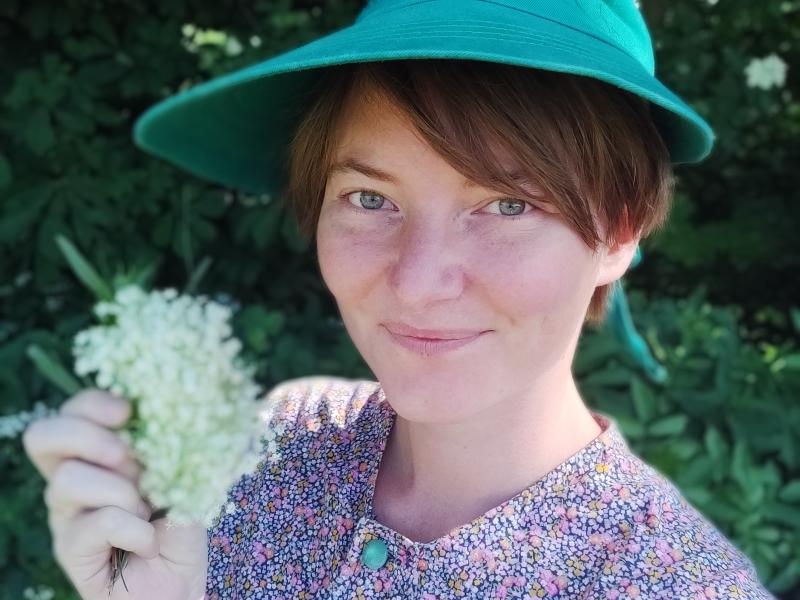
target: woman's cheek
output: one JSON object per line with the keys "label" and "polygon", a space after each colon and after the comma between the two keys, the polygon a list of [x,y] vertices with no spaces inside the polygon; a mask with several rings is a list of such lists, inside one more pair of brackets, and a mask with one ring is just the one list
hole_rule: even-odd
{"label": "woman's cheek", "polygon": [[318,259],[321,273],[326,284],[334,296],[340,297],[361,292],[359,288],[381,270],[382,261],[385,261],[389,247],[387,232],[377,227],[355,221],[334,217],[320,220],[317,236]]}

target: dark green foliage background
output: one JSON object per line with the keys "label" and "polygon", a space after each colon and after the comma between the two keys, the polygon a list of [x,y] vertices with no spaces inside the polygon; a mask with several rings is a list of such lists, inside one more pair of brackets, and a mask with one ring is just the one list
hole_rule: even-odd
{"label": "dark green foliage background", "polygon": [[[265,387],[291,377],[323,373],[372,378],[340,323],[337,310],[292,220],[280,204],[219,189],[143,154],[131,142],[131,125],[139,113],[159,99],[198,82],[297,45],[350,22],[362,3],[354,1],[310,1],[68,0],[61,2],[4,0],[0,12],[0,416],[30,410],[38,400],[57,408],[66,398],[39,375],[24,353],[34,341],[69,365],[71,336],[89,324],[92,298],[67,267],[53,239],[59,232],[74,240],[105,276],[156,262],[155,287],[183,287],[205,256],[213,261],[198,290],[240,304],[235,325]],[[642,0],[656,45],[659,76],[710,120],[720,139],[713,155],[701,165],[678,167],[678,194],[669,227],[643,244],[644,261],[624,278],[634,317],[655,355],[672,373],[667,386],[651,384],[606,330],[585,332],[574,367],[587,402],[617,419],[636,452],[675,481],[686,495],[754,560],[762,579],[780,598],[800,598],[800,316],[797,310],[800,103],[797,97],[800,1]],[[42,495],[44,484],[23,453],[19,436],[0,440],[0,600],[22,599],[24,589],[41,583],[55,589],[57,598],[77,598],[52,558]],[[743,71],[749,59],[776,52],[790,65],[786,86],[767,90],[747,88]],[[198,36],[184,25],[221,32]]]}

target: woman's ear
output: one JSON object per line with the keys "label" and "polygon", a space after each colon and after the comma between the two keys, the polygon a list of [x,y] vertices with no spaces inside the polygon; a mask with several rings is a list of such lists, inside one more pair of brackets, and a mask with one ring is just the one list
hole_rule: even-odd
{"label": "woman's ear", "polygon": [[595,286],[605,285],[613,282],[622,277],[629,267],[635,255],[640,240],[640,236],[634,236],[611,247],[605,246],[602,247],[602,253],[599,262]]}

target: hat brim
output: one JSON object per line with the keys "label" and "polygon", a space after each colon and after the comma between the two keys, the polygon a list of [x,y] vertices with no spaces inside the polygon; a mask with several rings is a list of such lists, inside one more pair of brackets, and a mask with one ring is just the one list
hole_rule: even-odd
{"label": "hat brim", "polygon": [[206,180],[252,193],[277,193],[284,183],[287,145],[305,104],[308,91],[325,66],[347,63],[407,59],[445,58],[487,61],[575,74],[599,79],[643,97],[652,103],[654,120],[669,149],[672,164],[698,162],[709,154],[715,137],[711,128],[695,111],[644,68],[635,58],[601,39],[526,12],[515,15],[514,23],[492,21],[488,10],[484,20],[471,13],[469,20],[431,20],[429,16],[415,15],[415,6],[410,6],[390,22],[366,18],[295,49],[216,78],[157,103],[140,116],[134,126],[133,139],[138,147]]}

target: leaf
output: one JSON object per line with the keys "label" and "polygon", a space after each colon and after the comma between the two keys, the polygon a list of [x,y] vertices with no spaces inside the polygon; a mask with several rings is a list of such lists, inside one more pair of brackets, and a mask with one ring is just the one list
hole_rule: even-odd
{"label": "leaf", "polygon": [[27,237],[32,226],[38,219],[50,196],[49,188],[45,185],[40,185],[12,197],[4,209],[3,214],[0,218],[0,242],[15,243]]}
{"label": "leaf", "polygon": [[772,527],[767,526],[756,529],[753,534],[753,537],[762,541],[775,543],[779,541],[782,536],[782,532],[778,528]]}
{"label": "leaf", "polygon": [[784,356],[778,360],[782,361],[783,368],[791,370],[800,370],[800,353],[794,353]]}
{"label": "leaf", "polygon": [[172,234],[174,227],[174,216],[170,213],[165,213],[157,219],[152,229],[151,238],[152,241],[156,246],[163,247],[167,246],[172,238]]}
{"label": "leaf", "polygon": [[56,242],[61,250],[70,266],[75,274],[95,296],[98,300],[105,301],[113,301],[113,290],[84,257],[74,245],[64,236],[58,235],[56,238]]}
{"label": "leaf", "polygon": [[748,448],[743,442],[740,441],[735,444],[731,466],[731,474],[734,479],[743,489],[748,487],[751,482],[750,471],[750,466],[752,462]]}
{"label": "leaf", "polygon": [[791,503],[800,503],[800,479],[795,479],[783,486],[778,495],[781,500]]}
{"label": "leaf", "polygon": [[23,139],[33,153],[41,156],[55,144],[55,137],[49,112],[44,107],[39,107],[34,110],[26,124],[22,129],[23,133]]}
{"label": "leaf", "polygon": [[31,344],[25,352],[34,363],[40,373],[65,393],[70,396],[79,392],[82,387],[75,377],[68,371],[56,360],[46,353],[42,348],[35,344]]}
{"label": "leaf", "polygon": [[644,434],[644,426],[635,419],[621,415],[617,415],[615,419],[624,437],[628,439],[636,439],[641,438]]}
{"label": "leaf", "polygon": [[764,511],[770,521],[787,525],[800,532],[800,509],[792,506],[773,501],[769,503],[764,507]]}
{"label": "leaf", "polygon": [[657,402],[656,397],[651,388],[639,378],[635,377],[631,383],[631,390],[634,407],[637,415],[642,422],[647,423],[656,415],[657,409]]}
{"label": "leaf", "polygon": [[711,460],[705,456],[697,456],[680,469],[676,476],[677,481],[680,483],[681,487],[686,486],[692,486],[699,487],[703,484],[706,484],[715,470],[715,466]]}
{"label": "leaf", "polygon": [[715,427],[711,426],[706,431],[704,438],[706,448],[710,456],[716,460],[723,459],[727,454],[729,450],[727,443],[723,437]]}
{"label": "leaf", "polygon": [[622,367],[609,367],[593,372],[581,379],[581,384],[586,386],[590,385],[609,386],[620,386],[629,384],[632,374],[630,370]]}
{"label": "leaf", "polygon": [[196,293],[200,282],[207,272],[213,261],[210,257],[206,256],[200,262],[193,270],[184,289],[184,294],[191,295]]}
{"label": "leaf", "polygon": [[88,135],[94,133],[95,125],[93,121],[87,117],[76,112],[72,112],[64,110],[55,111],[55,117],[60,126],[65,130],[78,135]]}
{"label": "leaf", "polygon": [[796,332],[800,333],[800,308],[794,307],[790,307],[790,314],[793,325]]}
{"label": "leaf", "polygon": [[682,414],[675,414],[660,419],[652,423],[648,428],[649,433],[654,436],[673,436],[681,434],[685,430],[689,420],[687,416]]}

